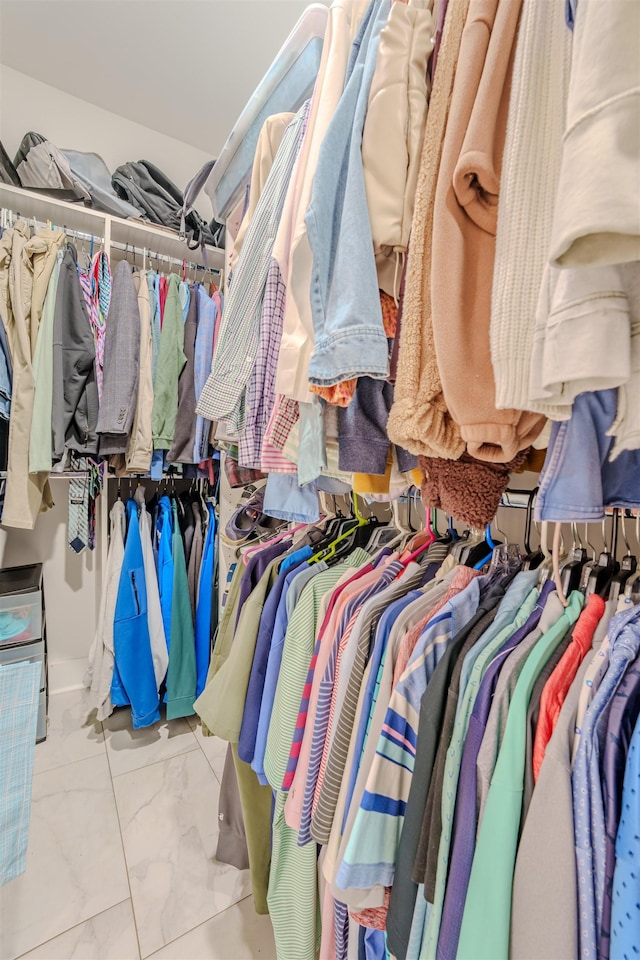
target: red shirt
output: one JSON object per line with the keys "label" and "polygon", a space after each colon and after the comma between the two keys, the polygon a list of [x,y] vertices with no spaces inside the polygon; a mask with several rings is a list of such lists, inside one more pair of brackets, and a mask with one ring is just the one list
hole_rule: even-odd
{"label": "red shirt", "polygon": [[552,735],[565,698],[583,660],[590,650],[594,634],[605,608],[605,601],[596,594],[591,594],[574,628],[571,641],[544,688],[540,703],[540,709],[533,751],[533,766],[534,780],[537,781],[547,745]]}

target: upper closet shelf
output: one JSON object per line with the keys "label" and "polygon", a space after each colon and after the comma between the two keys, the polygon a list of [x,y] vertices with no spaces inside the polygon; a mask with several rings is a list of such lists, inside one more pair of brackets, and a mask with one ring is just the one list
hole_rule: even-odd
{"label": "upper closet shelf", "polygon": [[[139,220],[126,220],[74,203],[70,203],[9,185],[0,184],[0,208],[5,208],[28,219],[35,218],[39,221],[50,220],[57,226],[88,234],[104,240],[106,245],[112,242],[133,246],[139,251],[145,249],[149,252],[204,265],[203,253],[200,247],[192,250],[174,231]],[[206,245],[207,267],[220,270],[224,267],[224,250]]]}

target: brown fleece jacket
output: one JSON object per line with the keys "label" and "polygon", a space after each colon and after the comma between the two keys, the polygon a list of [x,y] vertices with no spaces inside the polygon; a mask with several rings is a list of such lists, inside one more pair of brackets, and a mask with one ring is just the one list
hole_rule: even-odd
{"label": "brown fleece jacket", "polygon": [[464,452],[464,445],[459,428],[450,415],[445,403],[435,351],[431,315],[431,266],[434,198],[459,51],[469,0],[452,0],[447,9],[443,35],[429,106],[420,165],[409,249],[394,399],[387,426],[389,438],[395,443],[416,454],[456,458]]}

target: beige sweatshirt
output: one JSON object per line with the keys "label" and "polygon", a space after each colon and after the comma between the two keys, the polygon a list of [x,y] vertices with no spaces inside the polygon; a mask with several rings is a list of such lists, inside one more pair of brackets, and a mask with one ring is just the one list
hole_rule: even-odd
{"label": "beige sweatshirt", "polygon": [[490,342],[491,299],[501,166],[505,139],[511,79],[521,0],[471,0],[462,39],[435,198],[434,214],[431,301],[436,352],[446,405],[459,426],[469,454],[479,459],[506,463],[534,441],[544,425],[544,417],[527,412],[496,409]]}

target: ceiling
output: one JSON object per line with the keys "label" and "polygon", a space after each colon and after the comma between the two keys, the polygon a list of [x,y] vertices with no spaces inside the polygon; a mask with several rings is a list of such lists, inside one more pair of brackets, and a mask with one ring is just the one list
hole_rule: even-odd
{"label": "ceiling", "polygon": [[0,62],[114,113],[216,155],[239,114],[307,4],[306,0],[81,0],[0,0]]}

